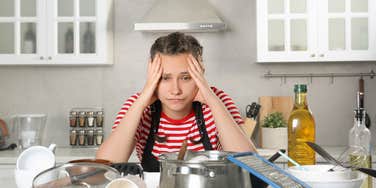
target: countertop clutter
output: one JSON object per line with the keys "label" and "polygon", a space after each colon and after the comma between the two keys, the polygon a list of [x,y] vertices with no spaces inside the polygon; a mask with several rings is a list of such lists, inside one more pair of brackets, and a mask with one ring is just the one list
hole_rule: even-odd
{"label": "countertop clutter", "polygon": [[[16,150],[11,151],[0,151],[0,181],[4,187],[16,187],[14,178],[14,174],[15,164],[18,156],[20,152]],[[95,158],[95,155],[97,148],[82,148],[62,147],[58,147],[55,151],[56,160],[56,164],[60,165],[72,160],[83,159],[91,159]],[[345,147],[338,147],[328,146],[324,147],[329,153],[336,157],[338,157],[345,149]],[[269,149],[258,149],[259,154],[264,157],[267,158],[271,156],[277,152],[277,150]],[[287,160],[281,157],[275,162],[280,166],[285,168]],[[131,156],[129,162],[139,162],[135,152]],[[317,155],[316,154],[317,159],[317,163],[325,163],[324,159]],[[375,158],[376,158],[375,154],[372,155],[373,162],[376,162]]]}

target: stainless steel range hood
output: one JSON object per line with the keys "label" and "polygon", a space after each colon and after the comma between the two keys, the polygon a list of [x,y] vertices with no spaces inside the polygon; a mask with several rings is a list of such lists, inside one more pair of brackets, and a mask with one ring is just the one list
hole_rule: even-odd
{"label": "stainless steel range hood", "polygon": [[207,32],[223,30],[226,28],[226,24],[218,17],[214,9],[207,0],[156,0],[153,6],[141,21],[134,24],[134,29],[138,31],[163,32],[177,31],[188,32]]}

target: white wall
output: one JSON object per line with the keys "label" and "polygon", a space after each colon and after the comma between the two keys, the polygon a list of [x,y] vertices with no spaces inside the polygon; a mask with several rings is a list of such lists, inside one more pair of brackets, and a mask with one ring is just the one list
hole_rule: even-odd
{"label": "white wall", "polygon": [[[99,67],[7,66],[0,66],[0,116],[9,116],[16,113],[48,113],[47,132],[46,142],[55,142],[61,145],[68,145],[68,112],[73,107],[103,106],[105,110],[105,130],[109,133],[111,125],[117,112],[126,98],[143,87],[149,48],[152,43],[160,34],[150,33],[144,33],[133,31],[133,23],[142,17],[155,0],[114,0],[115,21],[114,66]],[[243,114],[246,105],[258,100],[259,95],[293,95],[293,84],[298,83],[308,83],[309,103],[316,120],[317,132],[317,143],[328,145],[346,145],[348,131],[353,123],[353,110],[355,102],[358,78],[335,78],[333,85],[328,78],[314,78],[311,84],[308,79],[287,79],[287,83],[281,83],[281,79],[266,79],[262,76],[268,71],[275,73],[287,73],[368,72],[372,69],[376,70],[376,63],[318,63],[296,64],[255,64],[256,54],[256,40],[255,1],[243,0],[210,0],[229,27],[228,31],[213,33],[194,33],[204,46],[204,61],[207,70],[206,75],[210,83],[224,90],[231,95]],[[376,136],[376,79],[365,78],[366,100],[366,106],[372,118],[373,124],[371,131]]]}

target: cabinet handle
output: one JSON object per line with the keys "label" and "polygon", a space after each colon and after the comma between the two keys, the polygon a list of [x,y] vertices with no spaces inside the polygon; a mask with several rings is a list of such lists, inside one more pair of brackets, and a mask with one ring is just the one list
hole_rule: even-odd
{"label": "cabinet handle", "polygon": [[44,57],[42,56],[40,56],[40,60],[44,60]]}
{"label": "cabinet handle", "polygon": [[320,54],[320,57],[324,57],[324,54]]}
{"label": "cabinet handle", "polygon": [[48,60],[51,60],[53,58],[50,56],[49,55]]}
{"label": "cabinet handle", "polygon": [[309,56],[314,57],[315,57],[315,54],[312,54]]}

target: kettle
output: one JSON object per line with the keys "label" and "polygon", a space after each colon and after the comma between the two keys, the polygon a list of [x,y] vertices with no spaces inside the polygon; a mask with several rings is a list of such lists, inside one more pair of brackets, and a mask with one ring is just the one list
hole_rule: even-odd
{"label": "kettle", "polygon": [[7,146],[8,142],[10,142],[15,141],[10,139],[10,138],[12,135],[13,134],[9,132],[8,129],[6,122],[2,119],[0,119],[0,151],[7,150],[12,150],[18,146],[14,143],[12,143]]}

